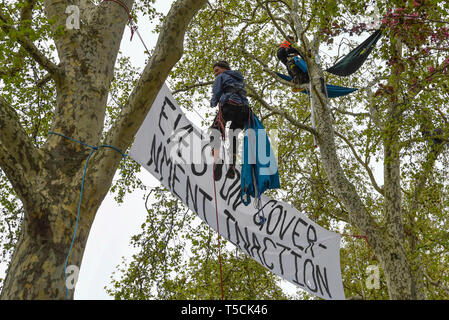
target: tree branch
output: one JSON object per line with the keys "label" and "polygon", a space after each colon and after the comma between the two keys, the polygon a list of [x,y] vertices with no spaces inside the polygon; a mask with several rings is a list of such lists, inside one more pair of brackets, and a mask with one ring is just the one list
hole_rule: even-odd
{"label": "tree branch", "polygon": [[27,0],[21,10],[20,17],[20,25],[29,25],[29,23],[32,18],[32,13],[35,6],[38,1],[39,0]]}
{"label": "tree branch", "polygon": [[25,195],[30,196],[35,190],[35,186],[33,186],[33,182],[39,175],[42,157],[39,151],[33,144],[31,140],[25,132],[20,124],[19,117],[16,112],[3,97],[0,96],[0,166],[4,172],[22,200],[26,198]]}
{"label": "tree branch", "polygon": [[[191,20],[196,13],[206,2],[206,0],[177,0],[172,6],[166,18],[161,30],[155,49],[154,53],[129,97],[122,110],[118,119],[106,135],[105,144],[113,145],[124,151],[127,150],[150,109],[154,101],[170,71],[181,57],[183,52],[183,44],[185,32]],[[95,166],[102,168],[116,168],[121,158],[120,154],[113,152],[108,158],[104,155],[108,152],[104,152]]]}
{"label": "tree branch", "polygon": [[49,59],[43,54],[40,51],[34,44],[34,43],[25,36],[17,31],[17,29],[12,26],[12,20],[1,11],[0,12],[0,28],[7,34],[13,32],[17,38],[17,40],[25,50],[29,53],[31,57],[43,67],[47,71],[54,76],[58,75],[59,71],[58,66]]}
{"label": "tree branch", "polygon": [[350,223],[354,225],[366,235],[370,243],[373,243],[373,249],[376,253],[380,253],[381,235],[380,237],[376,222],[362,201],[355,187],[347,178],[337,154],[332,116],[327,104],[327,98],[321,89],[322,83],[321,79],[324,78],[323,70],[315,60],[315,53],[304,33],[298,14],[299,6],[297,0],[293,0],[293,9],[291,13],[295,26],[307,53],[305,57],[309,72],[310,80],[310,84],[312,88],[311,96],[314,106],[316,121],[316,130],[319,134],[318,142],[321,160],[328,179],[336,195],[344,205],[349,214]]}
{"label": "tree branch", "polygon": [[207,82],[199,83],[189,86],[176,90],[172,92],[173,95],[178,93],[188,91],[194,88],[205,86],[212,85],[214,84],[214,81],[209,81]]}
{"label": "tree branch", "polygon": [[[277,20],[281,20],[273,16],[273,15],[269,7],[268,1],[266,2],[265,3],[265,9],[273,23],[276,28],[282,35],[284,39],[288,39],[288,36],[279,25],[277,22]],[[258,4],[262,7],[263,7],[263,5],[260,0],[257,0]]]}
{"label": "tree branch", "polygon": [[311,133],[317,137],[319,137],[318,133],[315,129],[300,122],[284,111],[282,110],[277,109],[269,105],[256,91],[252,86],[247,84],[247,88],[251,91],[247,95],[255,99],[260,103],[261,103],[264,108],[269,110],[273,113],[279,115],[287,120],[295,126],[299,128],[307,131]]}
{"label": "tree branch", "polygon": [[446,286],[441,283],[441,280],[435,281],[428,275],[426,271],[424,271],[424,275],[427,279],[432,285],[442,289],[447,293],[445,294],[449,294],[449,287]]}
{"label": "tree branch", "polygon": [[368,164],[363,161],[358,154],[351,142],[343,135],[336,131],[335,130],[335,135],[339,137],[348,145],[357,161],[362,165],[368,174],[372,184],[375,190],[379,192],[383,196],[384,192],[382,188],[378,185],[375,179],[372,171],[369,167]]}

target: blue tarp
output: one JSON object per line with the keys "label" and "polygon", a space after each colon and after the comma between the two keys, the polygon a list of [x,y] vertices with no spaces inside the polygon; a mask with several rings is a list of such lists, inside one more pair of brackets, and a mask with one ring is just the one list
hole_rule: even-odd
{"label": "blue tarp", "polygon": [[256,198],[260,198],[261,194],[268,189],[275,189],[280,187],[278,168],[276,158],[265,130],[262,124],[255,114],[251,110],[251,115],[250,120],[246,127],[244,139],[243,154],[243,161],[241,173],[241,197],[243,204],[248,205],[251,201],[251,197]]}
{"label": "blue tarp", "polygon": [[[328,95],[329,98],[333,98],[343,96],[351,93],[359,89],[355,88],[350,88],[344,87],[328,84],[326,84]],[[295,63],[302,71],[307,73],[308,71],[306,64],[304,60],[298,57],[294,57]],[[278,76],[287,81],[291,81],[292,77],[283,74],[277,73]],[[305,94],[309,94],[309,90],[303,90],[305,91],[300,91]]]}

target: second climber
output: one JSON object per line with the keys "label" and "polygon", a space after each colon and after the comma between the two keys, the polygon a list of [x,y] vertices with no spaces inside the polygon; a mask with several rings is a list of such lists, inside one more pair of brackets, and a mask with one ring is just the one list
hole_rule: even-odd
{"label": "second climber", "polygon": [[299,67],[295,65],[294,58],[296,56],[301,56],[300,52],[295,48],[291,44],[295,42],[295,36],[289,35],[287,40],[284,40],[279,47],[277,51],[277,56],[280,61],[284,64],[289,74],[292,78],[294,83],[299,84],[309,83],[309,78],[308,73],[303,72]]}

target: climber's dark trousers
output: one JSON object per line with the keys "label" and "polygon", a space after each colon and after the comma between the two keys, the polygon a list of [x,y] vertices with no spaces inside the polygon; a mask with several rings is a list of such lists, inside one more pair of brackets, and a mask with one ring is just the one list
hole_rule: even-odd
{"label": "climber's dark trousers", "polygon": [[220,122],[219,116],[219,112],[215,117],[212,126],[209,128],[214,129],[210,138],[211,144],[214,150],[219,150],[221,141],[220,136],[223,137],[225,136],[224,128],[227,122],[231,121],[230,131],[232,142],[232,164],[235,164],[238,142],[238,135],[240,130],[244,130],[249,118],[249,107],[245,105],[234,104],[230,103],[227,103],[223,105],[222,104],[221,109],[222,118]]}

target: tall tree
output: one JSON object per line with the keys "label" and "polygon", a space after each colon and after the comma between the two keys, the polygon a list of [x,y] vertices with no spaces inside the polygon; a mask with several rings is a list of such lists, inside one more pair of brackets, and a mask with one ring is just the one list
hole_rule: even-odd
{"label": "tall tree", "polygon": [[[283,192],[272,193],[307,213],[323,226],[356,237],[345,237],[342,254],[344,286],[348,297],[405,299],[448,298],[447,254],[448,200],[447,146],[449,131],[445,106],[448,102],[449,4],[436,1],[298,1],[230,0],[223,2],[223,9],[217,1],[202,9],[187,32],[186,53],[173,72],[172,83],[181,105],[195,107],[210,96],[211,64],[225,55],[231,66],[245,73],[253,109],[262,118],[267,129],[277,129],[279,138],[278,155]],[[290,85],[276,77],[275,71],[286,72],[275,56],[277,48],[289,33],[299,38],[297,45],[309,68],[315,125],[311,121],[309,96],[291,93]],[[345,78],[330,75],[324,71],[381,25],[383,36],[370,58],[356,74]],[[325,96],[322,79],[332,83],[361,89],[349,96],[330,100]],[[366,288],[368,264],[374,264],[382,270],[378,291]],[[374,18],[380,21],[375,28],[372,23]],[[221,14],[225,17],[222,31]]]}
{"label": "tall tree", "polygon": [[[92,146],[107,145],[126,151],[171,69],[182,55],[185,30],[195,13],[205,4],[206,0],[177,0],[166,17],[153,53],[129,96],[122,97],[121,109],[112,112],[107,107],[121,40],[129,17],[123,6],[117,1],[80,1],[27,0],[2,2],[0,9],[0,31],[2,92],[0,96],[0,165],[2,172],[2,188],[8,188],[4,183],[6,177],[22,204],[23,220],[1,293],[1,299],[63,299],[67,293],[64,280],[65,262],[75,226],[79,193],[83,175],[83,167],[89,154],[93,152],[88,169],[76,238],[68,264],[80,266],[89,232],[98,208],[111,186],[113,177],[122,157],[120,153],[110,148],[92,149],[57,135],[47,135],[49,129]],[[152,0],[138,2],[139,7],[149,14]],[[127,8],[132,9],[134,0],[121,0]],[[79,9],[79,29],[75,26]],[[6,197],[1,204],[13,201]],[[12,210],[11,215],[17,215],[17,210]],[[71,289],[69,298],[74,297]],[[109,125],[105,128],[105,118]]]}

